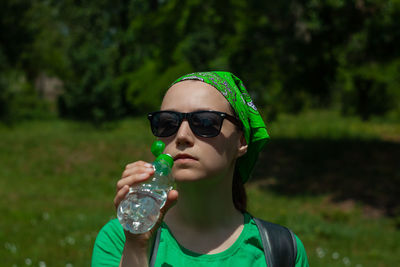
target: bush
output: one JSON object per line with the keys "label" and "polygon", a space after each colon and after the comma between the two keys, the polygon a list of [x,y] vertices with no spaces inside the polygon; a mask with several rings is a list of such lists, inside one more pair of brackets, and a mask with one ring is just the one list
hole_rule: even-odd
{"label": "bush", "polygon": [[341,69],[339,77],[339,85],[341,88],[341,92],[342,113],[346,114],[359,115],[363,120],[367,120],[374,115],[386,115],[389,111],[393,114],[400,114],[400,93],[397,91],[400,85],[400,81],[398,78],[400,75],[400,60],[396,60],[388,64],[370,64],[351,69]]}
{"label": "bush", "polygon": [[115,62],[118,57],[118,53],[114,47],[102,47],[98,41],[92,40],[70,52],[71,65],[74,66],[73,73],[69,79],[65,81],[65,92],[59,99],[58,107],[60,116],[85,121],[89,121],[95,124],[100,124],[120,118],[126,114],[126,106],[124,100],[124,89],[116,82],[118,74],[115,69]]}
{"label": "bush", "polygon": [[55,114],[50,113],[50,104],[40,98],[33,87],[25,78],[22,72],[14,70],[10,70],[0,74],[0,121],[9,124],[11,124],[17,121],[29,119],[39,119],[48,118]]}
{"label": "bush", "polygon": [[189,63],[183,62],[171,67],[164,71],[158,70],[156,63],[152,61],[148,61],[143,67],[138,70],[127,75],[123,78],[123,82],[127,83],[126,99],[131,109],[137,113],[141,113],[159,109],[162,98],[167,89],[173,81],[182,75],[189,73],[193,71]]}

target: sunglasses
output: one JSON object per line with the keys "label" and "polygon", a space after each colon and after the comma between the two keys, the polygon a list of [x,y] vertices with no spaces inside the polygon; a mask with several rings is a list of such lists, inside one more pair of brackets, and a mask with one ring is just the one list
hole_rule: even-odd
{"label": "sunglasses", "polygon": [[150,121],[152,133],[157,137],[168,137],[174,135],[179,129],[183,120],[187,120],[192,131],[196,135],[202,137],[216,137],[220,132],[224,118],[228,120],[239,127],[241,126],[240,121],[235,117],[223,112],[213,111],[199,111],[187,113],[183,113],[172,111],[158,111],[147,114]]}

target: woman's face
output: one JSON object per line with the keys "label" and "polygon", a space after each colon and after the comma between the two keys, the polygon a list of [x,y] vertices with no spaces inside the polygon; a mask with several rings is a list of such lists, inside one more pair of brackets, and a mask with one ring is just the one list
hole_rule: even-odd
{"label": "woman's face", "polygon": [[[173,175],[176,181],[192,181],[204,179],[208,179],[215,182],[232,174],[235,162],[238,157],[244,154],[247,148],[241,133],[232,122],[224,119],[220,134],[215,137],[208,138],[196,136],[190,129],[188,121],[184,120],[176,134],[165,138],[161,138],[166,144],[165,152],[174,157]],[[217,89],[203,82],[190,80],[177,83],[168,90],[164,98],[161,106],[161,110],[170,110],[185,113],[202,110],[211,110],[224,112],[233,116],[230,106],[228,102]]]}

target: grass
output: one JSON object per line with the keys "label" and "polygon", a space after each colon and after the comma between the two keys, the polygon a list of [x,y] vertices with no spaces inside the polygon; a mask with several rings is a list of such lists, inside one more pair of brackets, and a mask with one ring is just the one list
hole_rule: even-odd
{"label": "grass", "polygon": [[385,218],[369,218],[363,214],[362,205],[357,203],[354,207],[344,209],[333,203],[325,196],[288,196],[260,190],[257,186],[249,185],[250,210],[254,215],[266,218],[271,221],[284,225],[290,228],[300,237],[306,248],[309,259],[310,266],[395,266],[399,261],[399,240],[400,234],[391,219]]}
{"label": "grass", "polygon": [[368,122],[363,122],[357,117],[341,117],[336,110],[315,110],[313,111],[306,111],[298,116],[283,114],[279,115],[277,122],[272,122],[269,126],[269,134],[273,137],[292,139],[308,139],[321,138],[330,140],[345,139],[372,140],[378,140],[400,142],[400,122],[384,120],[378,118],[374,118]]}
{"label": "grass", "polygon": [[153,138],[146,132],[147,124],[139,119],[121,123],[112,130],[99,130],[78,123],[57,121],[49,122],[28,122],[11,129],[3,128],[0,132],[2,141],[0,145],[0,191],[3,201],[0,210],[2,214],[0,238],[1,245],[0,256],[3,266],[24,265],[26,261],[36,265],[43,260],[48,266],[65,266],[69,264],[76,266],[89,266],[91,249],[98,230],[115,212],[111,201],[115,190],[115,183],[128,160],[151,157],[147,149]]}
{"label": "grass", "polygon": [[[399,172],[395,167],[398,160],[400,123],[376,121],[366,123],[353,118],[342,119],[335,112],[309,112],[296,117],[286,115],[280,117],[278,121],[268,124],[272,138],[265,151],[260,157],[260,163],[268,162],[258,166],[252,182],[248,184],[249,208],[254,215],[289,226],[301,238],[307,250],[311,266],[395,266],[400,260],[400,248],[399,213],[396,189],[399,181]],[[0,195],[2,199],[0,211],[3,216],[0,222],[0,256],[2,266],[90,266],[92,246],[98,231],[115,213],[112,201],[115,191],[115,184],[126,163],[139,159],[152,160],[149,148],[153,138],[144,119],[130,119],[116,123],[111,127],[99,130],[85,124],[60,120],[24,122],[11,128],[0,126]],[[377,167],[368,166],[363,163],[370,158],[361,156],[372,152],[365,148],[372,149]],[[387,186],[381,187],[372,177],[386,179]],[[318,157],[319,149],[332,151]],[[342,152],[350,146],[354,151],[349,154]],[[351,171],[355,166],[366,170],[357,172]],[[371,192],[363,193],[355,190],[369,188]],[[346,166],[341,157],[352,162]],[[352,190],[342,190],[348,186]],[[315,169],[315,165],[323,166]]]}

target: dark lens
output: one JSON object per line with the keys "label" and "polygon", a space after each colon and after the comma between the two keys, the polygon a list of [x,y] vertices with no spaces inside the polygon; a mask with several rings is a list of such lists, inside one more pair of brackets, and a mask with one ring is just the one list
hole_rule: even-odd
{"label": "dark lens", "polygon": [[172,135],[175,134],[179,127],[180,126],[179,119],[178,115],[174,113],[170,112],[158,112],[153,114],[152,123],[151,121],[153,134],[158,137],[167,137]]}
{"label": "dark lens", "polygon": [[218,135],[220,131],[222,122],[222,118],[219,114],[211,112],[195,112],[197,113],[192,113],[191,119],[192,123],[192,131],[196,134],[200,136],[207,137],[213,137]]}

